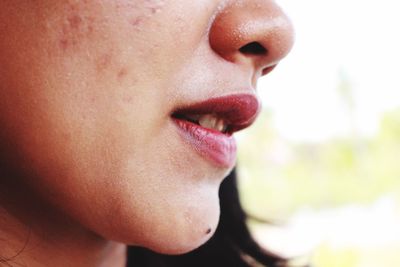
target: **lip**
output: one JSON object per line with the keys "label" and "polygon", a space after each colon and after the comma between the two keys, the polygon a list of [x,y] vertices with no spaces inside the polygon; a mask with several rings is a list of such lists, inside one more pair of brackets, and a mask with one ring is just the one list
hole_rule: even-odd
{"label": "lip", "polygon": [[[177,109],[172,113],[171,117],[175,123],[184,142],[188,144],[201,156],[217,167],[226,168],[231,168],[235,164],[236,158],[236,142],[233,136],[234,133],[249,126],[255,121],[260,109],[260,103],[257,97],[253,94],[236,94],[208,99],[208,100],[183,106]],[[223,119],[228,125],[227,132],[223,133],[215,130],[203,127],[193,122],[184,119],[176,114],[183,115],[190,115],[214,114],[218,117]]]}

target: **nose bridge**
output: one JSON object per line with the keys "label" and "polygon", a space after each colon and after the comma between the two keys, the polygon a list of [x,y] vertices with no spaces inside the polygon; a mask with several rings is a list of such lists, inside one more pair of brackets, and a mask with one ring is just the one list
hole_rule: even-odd
{"label": "nose bridge", "polygon": [[236,1],[232,1],[226,5],[216,17],[210,30],[210,44],[213,50],[226,60],[239,64],[250,63],[256,72],[265,72],[265,70],[277,64],[290,50],[293,45],[293,28],[290,21],[278,5],[272,0],[240,0]]}

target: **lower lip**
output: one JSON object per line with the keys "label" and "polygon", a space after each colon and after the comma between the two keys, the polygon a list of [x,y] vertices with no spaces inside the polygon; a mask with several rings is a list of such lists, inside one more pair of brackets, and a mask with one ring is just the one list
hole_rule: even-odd
{"label": "lower lip", "polygon": [[173,119],[175,123],[180,131],[181,136],[183,137],[184,141],[191,145],[198,154],[212,163],[218,167],[225,168],[230,168],[234,166],[236,159],[236,142],[233,136],[229,136],[215,130],[205,128],[193,123],[183,120],[177,119]]}

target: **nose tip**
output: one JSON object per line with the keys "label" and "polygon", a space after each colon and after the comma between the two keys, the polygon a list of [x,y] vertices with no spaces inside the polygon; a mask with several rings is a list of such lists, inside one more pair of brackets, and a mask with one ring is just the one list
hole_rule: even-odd
{"label": "nose tip", "polygon": [[250,65],[253,69],[257,77],[267,73],[283,58],[286,56],[293,46],[294,38],[294,31],[291,22],[278,5],[273,0],[250,0],[246,1],[235,1],[225,6],[215,18],[211,27],[209,36],[210,46],[215,52],[228,61],[239,64]]}

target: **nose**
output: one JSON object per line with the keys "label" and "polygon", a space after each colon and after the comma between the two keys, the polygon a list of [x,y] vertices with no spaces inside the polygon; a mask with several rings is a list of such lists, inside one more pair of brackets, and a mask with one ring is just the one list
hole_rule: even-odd
{"label": "nose", "polygon": [[233,0],[228,2],[219,12],[216,16],[211,26],[209,36],[210,47],[220,56],[224,59],[233,63],[248,66],[253,70],[253,79],[264,75],[274,68],[279,61],[286,56],[293,46],[294,37],[294,32],[291,22],[278,5],[272,0]]}

